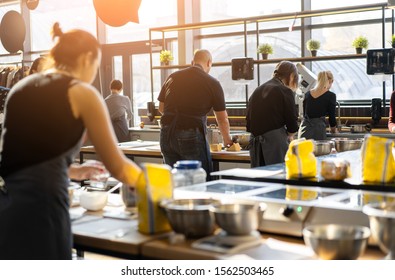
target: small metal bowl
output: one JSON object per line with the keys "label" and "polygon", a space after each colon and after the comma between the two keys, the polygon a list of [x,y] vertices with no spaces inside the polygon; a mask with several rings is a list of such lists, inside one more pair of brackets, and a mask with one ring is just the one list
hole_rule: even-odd
{"label": "small metal bowl", "polygon": [[320,259],[331,260],[353,260],[358,258],[363,253],[366,248],[369,236],[370,236],[370,229],[364,226],[352,225],[324,224],[326,225],[311,225],[303,229],[303,235],[304,241],[316,254]]}
{"label": "small metal bowl", "polygon": [[253,231],[257,230],[261,221],[263,220],[263,214],[267,207],[266,203],[243,203],[239,203],[225,204],[219,203],[213,204],[210,210],[214,215],[217,225],[225,231],[230,235],[249,235]]}
{"label": "small metal bowl", "polygon": [[165,211],[170,224],[173,230],[177,233],[183,234],[187,237],[204,237],[212,234],[216,228],[213,214],[209,210],[210,206],[214,203],[219,201],[210,199],[171,199],[161,201],[160,205]]}

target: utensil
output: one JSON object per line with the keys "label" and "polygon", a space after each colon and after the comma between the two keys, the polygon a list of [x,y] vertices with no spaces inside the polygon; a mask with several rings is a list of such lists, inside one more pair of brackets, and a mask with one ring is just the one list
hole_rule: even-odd
{"label": "utensil", "polygon": [[224,204],[219,202],[214,204],[210,208],[210,212],[214,213],[215,220],[218,226],[224,230],[230,235],[249,235],[253,231],[257,230],[260,222],[261,222],[263,214],[267,207],[265,203],[236,202],[234,203],[226,203]]}
{"label": "utensil", "polygon": [[369,218],[372,235],[382,251],[388,255],[384,259],[395,260],[395,204],[385,203],[371,203],[373,204],[368,204],[363,207],[363,211]]}
{"label": "utensil", "polygon": [[322,225],[311,225],[304,228],[303,233],[304,242],[314,251],[319,258],[329,260],[351,260],[356,259],[363,253],[366,248],[370,232],[369,228],[364,226],[354,225],[326,224]]}
{"label": "utensil", "polygon": [[160,205],[165,211],[170,224],[172,228],[175,232],[183,234],[187,237],[202,237],[210,235],[214,232],[215,228],[214,215],[209,211],[209,207],[217,200],[207,199],[172,199],[168,200],[162,200]]}
{"label": "utensil", "polygon": [[330,154],[331,150],[335,147],[335,142],[331,140],[315,140],[314,143],[314,150],[313,152],[315,156],[319,156],[326,155]]}
{"label": "utensil", "polygon": [[342,152],[352,150],[360,149],[363,143],[363,139],[359,139],[341,138],[334,138],[332,139],[335,143],[335,147],[337,152]]}
{"label": "utensil", "polygon": [[118,183],[113,187],[107,191],[107,193],[111,193],[120,188],[120,186],[121,188],[123,184],[124,183],[120,182]]}

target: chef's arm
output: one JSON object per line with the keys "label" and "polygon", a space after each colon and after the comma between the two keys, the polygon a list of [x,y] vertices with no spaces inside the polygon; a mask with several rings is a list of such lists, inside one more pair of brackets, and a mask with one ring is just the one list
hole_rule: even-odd
{"label": "chef's arm", "polygon": [[163,115],[164,109],[164,102],[159,102],[159,105],[158,112]]}
{"label": "chef's arm", "polygon": [[222,111],[214,111],[215,117],[222,136],[223,137],[223,141],[225,146],[231,146],[233,143],[230,134],[230,126],[228,118],[228,115],[226,110]]}

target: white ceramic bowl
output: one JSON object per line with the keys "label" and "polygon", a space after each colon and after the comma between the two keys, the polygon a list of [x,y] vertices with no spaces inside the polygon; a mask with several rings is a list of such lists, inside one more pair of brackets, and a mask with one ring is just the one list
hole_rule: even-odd
{"label": "white ceramic bowl", "polygon": [[101,210],[106,206],[108,199],[108,193],[103,191],[85,191],[87,192],[82,192],[80,195],[80,206],[90,211],[97,211]]}

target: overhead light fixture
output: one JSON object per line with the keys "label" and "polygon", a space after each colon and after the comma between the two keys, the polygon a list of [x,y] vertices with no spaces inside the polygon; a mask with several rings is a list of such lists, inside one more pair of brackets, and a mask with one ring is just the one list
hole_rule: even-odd
{"label": "overhead light fixture", "polygon": [[387,0],[387,8],[394,9],[395,9],[395,0]]}

